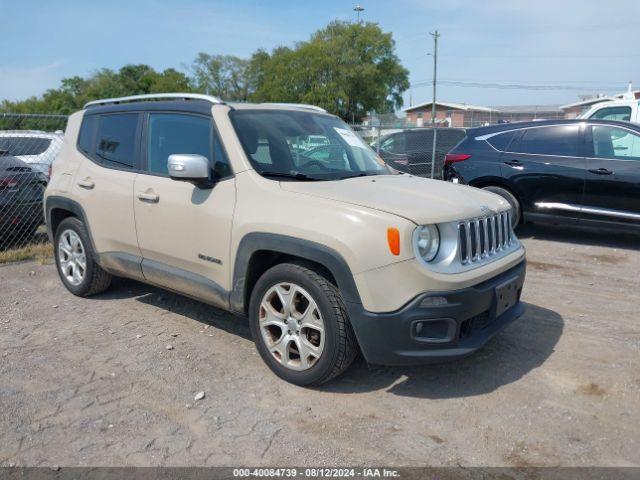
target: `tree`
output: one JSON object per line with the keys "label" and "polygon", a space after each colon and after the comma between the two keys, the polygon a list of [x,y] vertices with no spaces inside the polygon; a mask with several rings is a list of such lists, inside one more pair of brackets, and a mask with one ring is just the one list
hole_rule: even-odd
{"label": "tree", "polygon": [[247,101],[249,94],[249,77],[248,73],[249,61],[230,55],[212,55],[200,52],[190,67],[193,77],[196,90],[213,95],[217,96],[226,100],[239,101]]}
{"label": "tree", "polygon": [[387,112],[402,106],[402,93],[409,88],[408,72],[400,63],[394,51],[396,47],[391,35],[383,32],[377,24],[334,21],[325,28],[313,34],[309,41],[299,43],[293,48],[279,47],[266,58],[263,52],[258,59],[261,71],[253,74],[260,80],[251,96],[251,100],[308,103],[320,106],[348,121],[359,121],[368,111]]}
{"label": "tree", "polygon": [[41,97],[32,97],[23,101],[15,102],[4,101],[0,103],[0,111],[19,113],[34,113],[69,114],[82,108],[85,103],[91,100],[139,94],[167,92],[188,92],[193,91],[190,79],[183,73],[171,68],[158,72],[147,65],[125,65],[116,72],[109,69],[103,69],[99,70],[86,79],[78,76],[62,79],[60,88],[47,90]]}

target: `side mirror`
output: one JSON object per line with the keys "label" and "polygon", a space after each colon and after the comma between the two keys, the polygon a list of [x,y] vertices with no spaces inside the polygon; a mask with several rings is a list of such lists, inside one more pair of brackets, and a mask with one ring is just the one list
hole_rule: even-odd
{"label": "side mirror", "polygon": [[200,188],[211,188],[214,182],[210,178],[209,174],[210,168],[208,159],[202,155],[196,154],[171,154],[168,158],[168,170],[170,178],[177,181],[185,181],[191,183]]}

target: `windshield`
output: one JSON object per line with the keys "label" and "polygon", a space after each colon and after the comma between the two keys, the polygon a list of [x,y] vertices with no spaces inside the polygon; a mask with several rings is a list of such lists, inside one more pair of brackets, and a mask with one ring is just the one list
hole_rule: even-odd
{"label": "windshield", "polygon": [[393,173],[366,143],[341,120],[337,117],[309,112],[274,110],[234,110],[230,115],[243,147],[254,168],[262,175],[297,180],[336,180],[357,176],[389,174]]}

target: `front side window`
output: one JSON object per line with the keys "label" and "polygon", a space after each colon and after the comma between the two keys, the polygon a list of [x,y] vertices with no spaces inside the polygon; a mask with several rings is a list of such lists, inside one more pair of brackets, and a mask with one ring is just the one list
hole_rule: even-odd
{"label": "front side window", "polygon": [[264,176],[289,177],[293,179],[334,180],[363,175],[391,174],[392,172],[367,144],[340,119],[332,116],[312,112],[265,110],[234,110],[230,115],[236,131],[244,149],[254,168]]}
{"label": "front side window", "polygon": [[100,115],[98,126],[95,154],[99,161],[106,163],[107,165],[128,168],[133,168],[135,164],[135,155],[136,135],[138,123],[138,113],[128,114],[112,114]]}
{"label": "front side window", "polygon": [[51,139],[34,137],[17,136],[13,137],[0,137],[0,151],[7,152],[7,154],[14,156],[39,155],[45,152],[49,147],[51,143]]}
{"label": "front side window", "polygon": [[592,127],[592,132],[593,154],[595,158],[608,158],[617,159],[640,160],[640,134],[621,128],[610,126],[598,125]]}
{"label": "front side window", "polygon": [[559,125],[555,126],[530,128],[524,131],[520,140],[509,149],[513,152],[531,154],[563,156],[579,156],[579,125]]}
{"label": "front side window", "polygon": [[620,106],[616,107],[610,107],[599,109],[589,118],[594,119],[614,120],[625,121],[630,121],[631,115],[631,108],[627,106]]}
{"label": "front side window", "polygon": [[149,117],[147,139],[147,170],[152,173],[163,175],[168,175],[168,157],[173,154],[200,154],[209,160],[212,166],[213,178],[219,179],[230,175],[229,163],[214,132],[211,118],[195,115],[172,113],[151,113]]}

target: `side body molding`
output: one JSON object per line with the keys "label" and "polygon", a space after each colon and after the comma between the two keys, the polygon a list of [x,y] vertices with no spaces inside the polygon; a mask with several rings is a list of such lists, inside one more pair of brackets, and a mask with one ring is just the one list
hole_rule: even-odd
{"label": "side body molding", "polygon": [[318,243],[293,237],[277,234],[256,232],[248,234],[243,238],[238,246],[233,274],[233,281],[229,301],[231,310],[238,313],[244,314],[247,306],[245,301],[247,284],[246,284],[248,269],[252,256],[258,251],[270,251],[299,257],[322,265],[329,270],[335,279],[345,302],[360,304],[361,302],[350,268],[342,256],[334,250]]}

